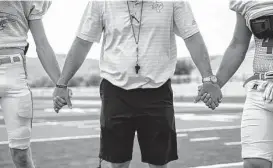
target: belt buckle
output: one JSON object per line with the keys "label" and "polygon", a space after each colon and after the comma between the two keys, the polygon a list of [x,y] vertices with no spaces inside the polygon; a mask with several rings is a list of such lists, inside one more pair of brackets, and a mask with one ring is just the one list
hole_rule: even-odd
{"label": "belt buckle", "polygon": [[264,75],[264,79],[273,79],[273,71],[267,71],[269,72],[265,72]]}

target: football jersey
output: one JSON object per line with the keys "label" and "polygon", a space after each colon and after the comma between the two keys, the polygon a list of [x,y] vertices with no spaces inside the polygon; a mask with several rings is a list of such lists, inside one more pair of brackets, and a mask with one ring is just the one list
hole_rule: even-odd
{"label": "football jersey", "polygon": [[[245,18],[246,22],[246,24],[251,31],[250,24],[250,20],[253,19],[263,16],[269,15],[273,15],[273,0],[230,0],[230,9],[240,14]],[[255,39],[255,51],[253,65],[253,71],[256,72],[262,72],[273,71],[273,52],[272,54],[273,46],[273,39],[267,39],[265,40],[254,37]]]}
{"label": "football jersey", "polygon": [[32,20],[41,19],[42,17],[46,12],[52,3],[48,1],[0,1],[0,48],[5,48],[16,47],[24,49],[24,48],[27,44],[27,34],[29,30],[29,28],[28,21]]}

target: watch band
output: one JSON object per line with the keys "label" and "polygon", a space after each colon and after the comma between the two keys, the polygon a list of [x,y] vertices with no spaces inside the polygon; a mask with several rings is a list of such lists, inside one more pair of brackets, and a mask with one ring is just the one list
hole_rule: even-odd
{"label": "watch band", "polygon": [[67,85],[56,84],[56,87],[59,88],[67,88]]}
{"label": "watch band", "polygon": [[214,84],[217,83],[217,77],[215,75],[211,75],[211,76],[206,77],[202,79],[202,83],[206,82],[210,82]]}

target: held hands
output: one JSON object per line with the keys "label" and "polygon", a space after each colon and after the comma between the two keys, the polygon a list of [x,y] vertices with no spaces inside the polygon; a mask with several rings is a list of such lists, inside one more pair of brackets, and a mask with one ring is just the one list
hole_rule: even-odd
{"label": "held hands", "polygon": [[272,103],[273,99],[273,83],[272,81],[268,81],[261,87],[265,88],[263,96],[264,101],[267,103]]}
{"label": "held hands", "polygon": [[72,108],[72,104],[70,99],[72,96],[72,90],[67,88],[61,88],[55,87],[53,94],[53,97],[54,109],[56,113],[59,113],[59,111],[63,106],[68,105],[69,108]]}
{"label": "held hands", "polygon": [[196,103],[200,101],[203,101],[209,108],[213,110],[220,105],[218,104],[221,103],[222,98],[222,94],[221,89],[217,84],[214,84],[210,82],[206,82],[202,84],[204,85],[199,86],[198,89],[198,96],[196,97],[194,102]]}

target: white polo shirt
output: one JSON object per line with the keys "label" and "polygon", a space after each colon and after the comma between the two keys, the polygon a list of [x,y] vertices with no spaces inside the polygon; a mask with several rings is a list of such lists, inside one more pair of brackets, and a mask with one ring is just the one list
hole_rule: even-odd
{"label": "white polo shirt", "polygon": [[[113,84],[127,90],[138,88],[157,88],[164,84],[174,73],[177,60],[177,52],[175,34],[185,39],[200,31],[199,30],[190,6],[188,2],[184,0],[178,1],[144,1],[142,15],[142,20],[138,47],[139,49],[139,64],[141,68],[137,75],[135,71],[135,67],[137,58],[136,50],[137,46],[133,34],[128,10],[127,1],[90,1],[87,6],[83,16],[77,33],[77,37],[90,42],[99,42],[103,33],[103,39],[100,60],[100,65],[101,77],[109,81]],[[133,26],[137,37],[138,31],[141,12],[142,0],[137,3],[129,1],[129,6],[131,13],[135,15],[138,21],[133,18]]]}

